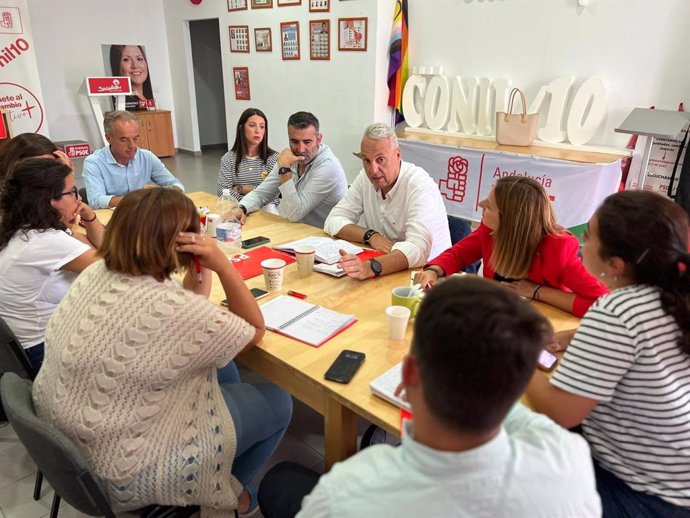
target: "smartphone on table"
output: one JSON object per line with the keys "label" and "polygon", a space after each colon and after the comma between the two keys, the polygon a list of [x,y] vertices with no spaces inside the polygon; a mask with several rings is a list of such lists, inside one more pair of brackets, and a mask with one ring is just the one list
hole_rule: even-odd
{"label": "smartphone on table", "polygon": [[345,384],[349,382],[361,365],[365,358],[365,353],[349,350],[343,350],[328,369],[324,375],[325,379]]}
{"label": "smartphone on table", "polygon": [[[258,288],[251,288],[250,291],[255,300],[257,300],[264,297],[268,295],[268,292],[262,289]],[[228,299],[223,299],[225,300],[221,301],[221,305],[227,307],[228,305]]]}
{"label": "smartphone on table", "polygon": [[256,237],[241,241],[241,245],[243,249],[247,249],[262,245],[270,242],[269,238],[262,236],[258,236]]}
{"label": "smartphone on table", "polygon": [[554,354],[545,349],[543,349],[540,354],[538,361],[538,368],[544,371],[549,372],[553,370],[556,366],[558,361],[558,357]]}

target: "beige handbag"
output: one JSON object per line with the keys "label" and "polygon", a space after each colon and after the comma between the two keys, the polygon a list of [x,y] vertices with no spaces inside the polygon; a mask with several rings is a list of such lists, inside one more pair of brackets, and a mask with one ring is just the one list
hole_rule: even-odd
{"label": "beige handbag", "polygon": [[[538,123],[538,113],[528,115],[526,112],[526,103],[524,94],[519,88],[513,88],[510,94],[508,112],[496,112],[496,141],[501,145],[524,146],[530,146],[535,139]],[[519,94],[522,102],[522,114],[512,114],[514,101],[517,94]]]}

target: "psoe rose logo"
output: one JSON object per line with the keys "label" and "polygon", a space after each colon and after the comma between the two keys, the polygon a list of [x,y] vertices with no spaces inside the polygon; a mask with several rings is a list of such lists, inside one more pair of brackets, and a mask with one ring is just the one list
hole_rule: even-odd
{"label": "psoe rose logo", "polygon": [[469,167],[468,160],[461,156],[453,156],[448,159],[447,174],[447,178],[439,180],[439,189],[443,197],[451,201],[462,202],[466,194],[467,180],[467,175]]}
{"label": "psoe rose logo", "polygon": [[15,7],[10,7],[0,6],[0,34],[23,34],[23,30],[19,8]]}

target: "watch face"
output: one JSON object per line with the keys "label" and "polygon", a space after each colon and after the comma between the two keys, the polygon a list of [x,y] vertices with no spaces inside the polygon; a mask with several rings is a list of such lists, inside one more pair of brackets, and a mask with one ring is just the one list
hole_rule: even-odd
{"label": "watch face", "polygon": [[372,270],[376,276],[380,275],[382,271],[382,265],[378,261],[374,259],[370,259],[370,262]]}

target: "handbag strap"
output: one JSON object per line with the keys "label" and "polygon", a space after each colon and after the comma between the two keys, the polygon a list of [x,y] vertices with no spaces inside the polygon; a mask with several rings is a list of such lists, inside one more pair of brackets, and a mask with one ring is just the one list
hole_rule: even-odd
{"label": "handbag strap", "polygon": [[508,109],[505,116],[505,122],[508,122],[509,118],[509,115],[512,115],[513,107],[516,96],[516,94],[519,94],[521,99],[522,107],[521,121],[524,123],[527,121],[526,104],[526,100],[523,92],[518,88],[513,88],[510,93]]}

